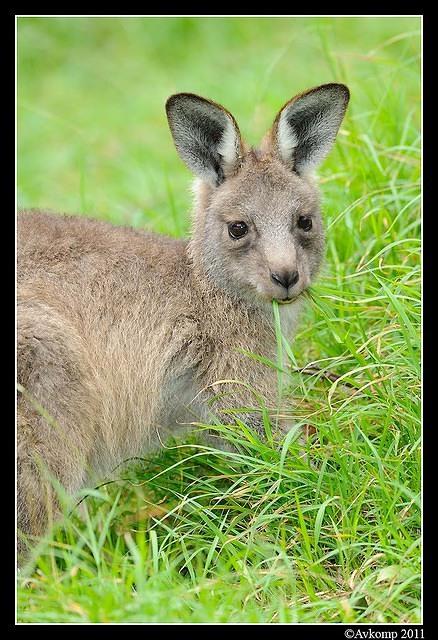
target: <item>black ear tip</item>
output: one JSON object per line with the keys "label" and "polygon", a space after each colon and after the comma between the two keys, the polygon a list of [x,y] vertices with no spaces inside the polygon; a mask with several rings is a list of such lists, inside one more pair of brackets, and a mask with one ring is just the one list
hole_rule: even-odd
{"label": "black ear tip", "polygon": [[166,100],[165,105],[165,109],[167,113],[168,113],[170,109],[171,109],[174,102],[175,96],[176,95],[172,95]]}
{"label": "black ear tip", "polygon": [[344,84],[337,84],[338,90],[342,93],[343,93],[345,100],[348,102],[350,98],[350,91],[348,87]]}
{"label": "black ear tip", "polygon": [[341,83],[330,83],[323,85],[319,88],[321,89],[327,90],[334,94],[342,96],[345,103],[348,103],[350,96],[350,90],[345,84]]}
{"label": "black ear tip", "polygon": [[174,106],[178,104],[191,103],[205,103],[210,102],[202,97],[198,95],[192,93],[186,92],[172,94],[166,101],[165,105],[166,111],[171,110]]}
{"label": "black ear tip", "polygon": [[179,94],[173,94],[166,100],[165,105],[166,112],[169,113],[173,108],[181,99],[181,97],[185,95],[186,94],[182,94],[178,93]]}

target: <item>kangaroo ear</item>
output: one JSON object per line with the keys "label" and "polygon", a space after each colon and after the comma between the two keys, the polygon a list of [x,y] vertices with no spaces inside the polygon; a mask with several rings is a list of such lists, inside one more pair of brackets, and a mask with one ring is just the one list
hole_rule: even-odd
{"label": "kangaroo ear", "polygon": [[273,142],[277,152],[283,161],[295,171],[300,174],[309,172],[316,168],[326,156],[330,150],[334,142],[348,104],[350,95],[347,87],[342,84],[325,84],[312,89],[293,98],[282,108],[275,119],[272,131]]}
{"label": "kangaroo ear", "polygon": [[238,168],[242,147],[239,129],[232,115],[220,105],[193,94],[181,93],[170,96],[166,103],[167,118],[176,148],[181,158],[194,174],[215,186],[219,186],[227,176],[233,173]]}

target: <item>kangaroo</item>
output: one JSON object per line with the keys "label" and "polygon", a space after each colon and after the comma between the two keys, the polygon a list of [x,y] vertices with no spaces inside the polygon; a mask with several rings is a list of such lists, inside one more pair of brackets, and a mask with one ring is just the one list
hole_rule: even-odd
{"label": "kangaroo", "polygon": [[[189,240],[175,239],[131,228],[116,227],[101,221],[31,210],[18,214],[18,418],[17,422],[19,559],[29,544],[22,541],[43,535],[49,520],[60,512],[52,484],[54,479],[71,495],[104,475],[127,457],[140,455],[194,422],[210,423],[214,416],[233,423],[227,409],[239,409],[244,420],[256,430],[263,431],[257,397],[272,407],[277,393],[277,372],[244,353],[250,352],[275,360],[276,343],[271,300],[279,301],[283,331],[292,337],[305,291],[316,277],[323,259],[325,244],[318,189],[312,173],[332,147],[349,102],[349,90],[345,85],[330,83],[313,88],[286,102],[258,148],[249,147],[242,139],[235,118],[219,104],[190,93],[173,94],[166,102],[167,118],[178,154],[195,176],[192,235]],[[290,428],[289,423],[280,423],[280,432]]]}

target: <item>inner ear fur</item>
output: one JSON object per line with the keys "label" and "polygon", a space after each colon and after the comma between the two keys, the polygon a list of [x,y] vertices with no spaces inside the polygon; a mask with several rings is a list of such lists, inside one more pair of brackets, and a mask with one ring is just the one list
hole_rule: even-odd
{"label": "inner ear fur", "polygon": [[235,172],[238,168],[242,152],[242,141],[238,126],[233,116],[222,106],[212,101],[190,93],[180,93],[171,96],[166,103],[166,112],[170,128],[176,148],[181,158],[192,172],[198,177],[212,185],[217,186],[221,184],[225,178]]}
{"label": "inner ear fur", "polygon": [[287,102],[277,114],[269,137],[274,151],[287,166],[298,173],[303,174],[313,171],[322,161],[326,157],[333,145],[348,104],[350,95],[349,90],[344,84],[331,83],[318,86],[296,96]]}

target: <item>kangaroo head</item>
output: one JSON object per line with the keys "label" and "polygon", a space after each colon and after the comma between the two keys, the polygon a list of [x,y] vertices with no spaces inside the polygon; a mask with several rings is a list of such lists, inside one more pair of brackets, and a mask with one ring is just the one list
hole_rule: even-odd
{"label": "kangaroo head", "polygon": [[311,173],[325,157],[333,145],[349,100],[349,91],[343,84],[326,84],[310,90],[293,98],[283,106],[258,149],[251,148],[243,142],[236,122],[231,114],[220,105],[193,94],[183,93],[171,96],[166,103],[167,116],[177,151],[182,159],[197,177],[197,202],[191,246],[191,254],[207,283],[218,286],[233,296],[258,303],[276,299],[283,303],[293,302],[311,283],[322,262],[324,250],[324,235],[317,188]]}

